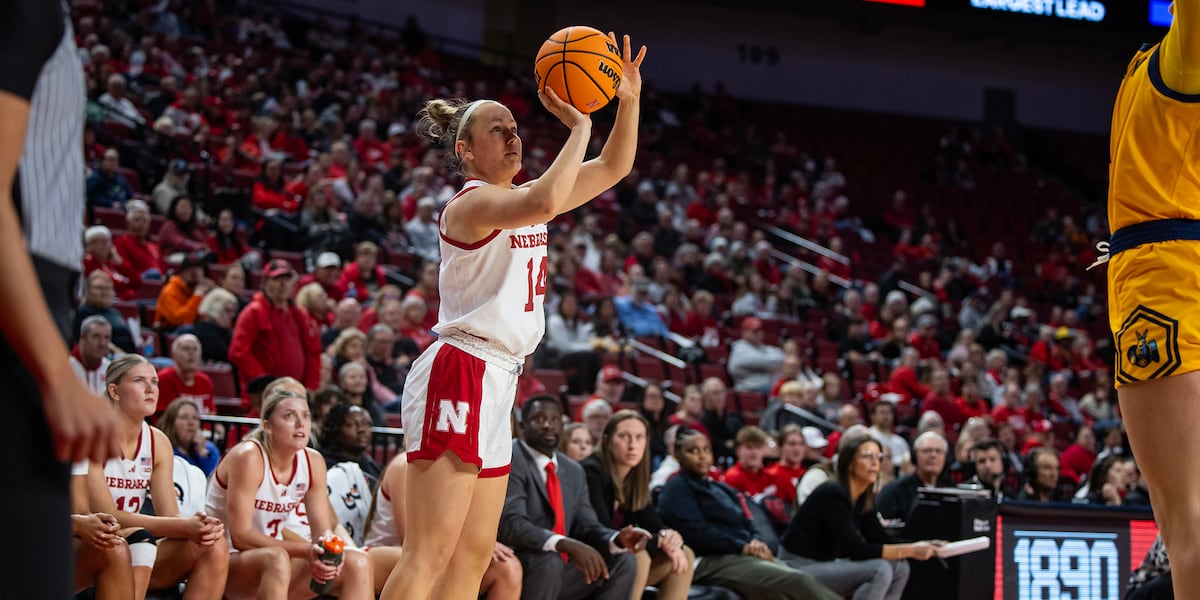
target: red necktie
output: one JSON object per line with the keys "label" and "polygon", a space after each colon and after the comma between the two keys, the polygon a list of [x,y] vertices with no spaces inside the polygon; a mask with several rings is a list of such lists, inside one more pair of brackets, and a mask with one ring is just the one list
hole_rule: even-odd
{"label": "red necktie", "polygon": [[[551,508],[555,515],[555,520],[553,529],[554,533],[565,536],[566,535],[565,524],[565,513],[563,505],[561,486],[556,473],[555,463],[551,462],[545,466],[546,474],[546,488]],[[561,554],[564,563],[568,561],[568,557],[566,553]]]}

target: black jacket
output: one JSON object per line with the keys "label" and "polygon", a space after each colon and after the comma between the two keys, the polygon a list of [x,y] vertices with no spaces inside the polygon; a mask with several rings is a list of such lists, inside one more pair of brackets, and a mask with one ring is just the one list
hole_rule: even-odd
{"label": "black jacket", "polygon": [[647,544],[647,548],[653,555],[658,553],[657,541],[659,531],[666,528],[658,514],[653,500],[639,511],[628,511],[615,507],[615,490],[612,480],[605,471],[598,455],[593,454],[580,463],[586,475],[590,501],[599,522],[604,526],[611,529],[620,529],[626,525],[631,525],[642,528],[651,533],[653,537]]}
{"label": "black jacket", "polygon": [[754,526],[747,514],[737,491],[725,484],[707,479],[702,479],[690,473],[682,472],[667,482],[658,500],[658,512],[665,524],[679,532],[687,545],[692,548],[696,556],[741,554],[745,545],[757,538]]}
{"label": "black jacket", "polygon": [[781,541],[781,545],[791,553],[818,561],[830,561],[840,558],[863,560],[882,557],[882,547],[889,539],[873,510],[864,514],[861,509],[869,491],[861,496],[858,502],[852,505],[848,492],[837,480],[823,484],[815,489],[796,513]]}

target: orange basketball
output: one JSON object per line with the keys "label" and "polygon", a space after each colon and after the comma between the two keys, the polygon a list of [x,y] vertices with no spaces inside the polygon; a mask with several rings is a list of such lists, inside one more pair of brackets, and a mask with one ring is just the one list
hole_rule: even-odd
{"label": "orange basketball", "polygon": [[623,73],[619,49],[605,34],[593,28],[584,26],[571,26],[556,32],[542,46],[538,53],[534,71],[536,83],[543,92],[548,87],[554,90],[559,97],[583,113],[591,113],[605,106],[615,95]]}

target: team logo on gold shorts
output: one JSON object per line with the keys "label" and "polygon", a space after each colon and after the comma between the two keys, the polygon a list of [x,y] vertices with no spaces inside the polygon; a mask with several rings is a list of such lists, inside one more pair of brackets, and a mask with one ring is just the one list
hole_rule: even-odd
{"label": "team logo on gold shorts", "polygon": [[1117,378],[1122,384],[1168,376],[1179,367],[1181,362],[1178,344],[1178,321],[1140,304],[1126,319],[1116,338],[1118,353]]}

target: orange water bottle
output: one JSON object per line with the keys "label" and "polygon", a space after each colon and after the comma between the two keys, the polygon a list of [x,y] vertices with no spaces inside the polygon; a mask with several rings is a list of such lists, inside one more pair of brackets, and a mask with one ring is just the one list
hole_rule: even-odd
{"label": "orange water bottle", "polygon": [[[322,550],[320,556],[320,560],[327,564],[336,566],[341,563],[343,557],[344,543],[338,536],[332,535],[324,539],[319,545]],[[329,593],[332,587],[333,581],[329,580],[323,583],[319,582],[315,579],[310,579],[310,590],[317,595],[323,595]]]}

